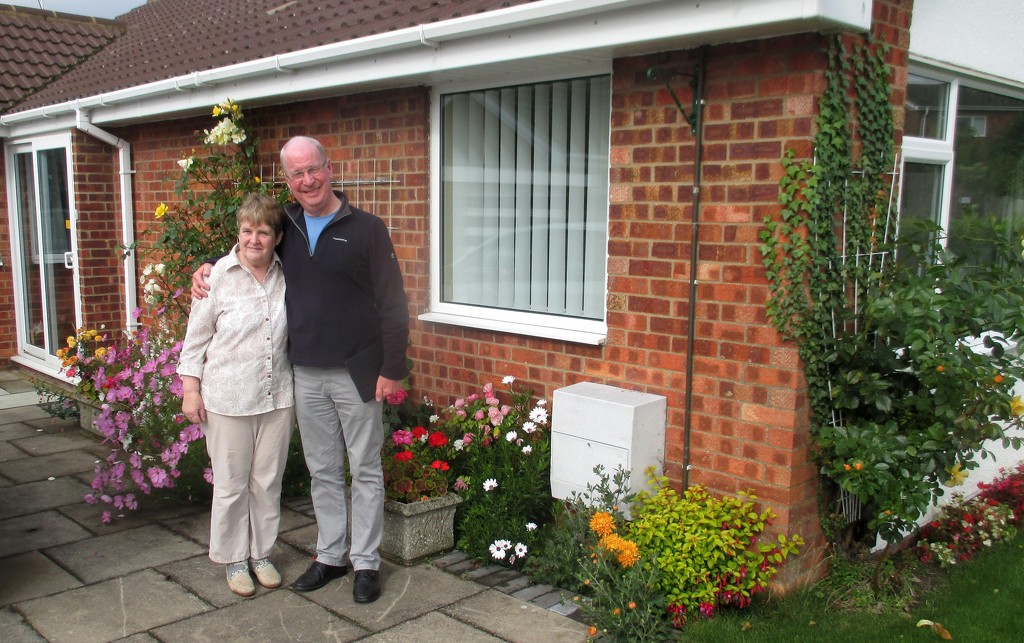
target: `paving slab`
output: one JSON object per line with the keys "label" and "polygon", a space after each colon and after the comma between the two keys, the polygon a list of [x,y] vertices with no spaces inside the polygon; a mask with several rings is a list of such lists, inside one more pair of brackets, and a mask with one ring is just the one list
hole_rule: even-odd
{"label": "paving slab", "polygon": [[92,534],[56,511],[52,510],[0,521],[0,551],[5,556],[12,555],[77,541],[89,538]]}
{"label": "paving slab", "polygon": [[[227,589],[225,566],[211,561],[206,554],[164,565],[155,568],[207,602],[217,607],[222,607],[246,600]],[[286,544],[277,543],[270,556],[271,560],[282,576],[283,584],[285,588],[307,569],[310,561],[306,555]],[[257,596],[272,591],[261,587],[256,583]]]}
{"label": "paving slab", "polygon": [[310,602],[287,590],[278,590],[208,613],[193,617],[153,630],[153,634],[162,641],[187,641],[197,643],[222,643],[226,641],[242,641],[275,643],[281,641],[353,641],[365,636],[367,631],[337,616],[320,606]]}
{"label": "paving slab", "polygon": [[30,455],[19,449],[5,440],[6,441],[0,441],[0,463],[21,459],[26,459],[30,457]]}
{"label": "paving slab", "polygon": [[54,480],[48,480],[14,485],[0,489],[0,520],[12,517],[51,509],[69,504],[81,502],[83,497],[90,490],[88,486],[76,480],[68,478],[58,478]]}
{"label": "paving slab", "polygon": [[532,604],[524,602],[493,589],[489,589],[441,610],[457,619],[507,640],[519,643],[576,643],[588,640],[586,626]]}
{"label": "paving slab", "polygon": [[192,557],[205,551],[203,547],[159,526],[151,525],[92,538],[47,549],[45,553],[85,582],[90,583]]}
{"label": "paving slab", "polygon": [[0,409],[7,409],[24,406],[39,404],[44,401],[34,390],[24,391],[12,391],[5,389],[5,393],[0,399]]}
{"label": "paving slab", "polygon": [[444,614],[437,612],[433,612],[420,617],[400,624],[383,632],[378,633],[360,640],[369,643],[407,643],[411,641],[448,641],[462,643],[495,643],[503,640],[480,631]]}
{"label": "paving slab", "polygon": [[[205,509],[188,515],[177,516],[171,518],[155,517],[161,524],[204,545],[209,545],[210,525],[210,511],[208,505],[204,505]],[[314,524],[314,520],[309,517],[282,506],[279,533],[283,533]]]}
{"label": "paving slab", "polygon": [[[80,582],[40,553],[34,551],[5,558],[0,561],[0,566],[3,570],[3,580],[0,584],[0,607],[39,597],[46,596],[81,586]],[[0,637],[0,640],[10,641],[14,639]]]}
{"label": "paving slab", "polygon": [[48,433],[44,431],[32,437],[10,440],[13,445],[32,455],[44,455],[77,449],[88,449],[97,447],[97,441],[77,431],[60,433]]}
{"label": "paving slab", "polygon": [[[20,483],[44,480],[49,478],[94,471],[97,461],[96,456],[81,450],[71,450],[37,457],[23,458],[5,462],[0,462],[0,473],[15,482]],[[0,443],[0,459],[2,459],[2,443]]]}
{"label": "paving slab", "polygon": [[100,583],[21,603],[17,606],[28,622],[49,641],[56,643],[83,643],[111,641],[181,620],[207,611],[211,609],[184,589],[152,570],[145,570]]}
{"label": "paving slab", "polygon": [[3,424],[0,424],[0,440],[6,441],[40,435],[46,432],[43,429],[30,426],[22,422],[8,422],[7,414],[10,412],[5,410],[2,416]]}
{"label": "paving slab", "polygon": [[9,609],[0,609],[0,641],[16,643],[46,643],[46,640],[42,637],[25,622],[21,615],[8,608]]}
{"label": "paving slab", "polygon": [[312,557],[315,556],[318,531],[317,525],[314,523],[300,528],[287,531],[283,529],[279,530],[279,534],[278,539],[291,545],[299,550],[308,554]]}
{"label": "paving slab", "polygon": [[[110,505],[88,505],[84,501],[61,507],[60,512],[98,535],[104,535],[176,518],[202,513],[203,505],[181,501],[174,498],[142,495],[139,501],[141,509],[133,511],[129,510],[117,511]],[[109,523],[102,523],[101,517],[104,510],[114,510],[115,519]]]}
{"label": "paving slab", "polygon": [[32,422],[35,428],[41,428],[58,425],[65,426],[77,426],[77,419],[73,420],[62,420],[48,414],[41,408],[37,405],[28,405],[3,410],[3,423],[20,422]]}
{"label": "paving slab", "polygon": [[36,389],[35,383],[16,374],[8,376],[0,375],[0,387],[9,393],[13,394],[31,392],[35,393]]}
{"label": "paving slab", "polygon": [[378,632],[452,604],[476,593],[487,590],[482,586],[466,582],[424,563],[413,567],[400,566],[385,562],[381,568],[382,596],[376,602],[368,604],[356,604],[352,597],[352,574],[330,583],[323,588],[303,595],[309,600],[317,603],[371,631]]}

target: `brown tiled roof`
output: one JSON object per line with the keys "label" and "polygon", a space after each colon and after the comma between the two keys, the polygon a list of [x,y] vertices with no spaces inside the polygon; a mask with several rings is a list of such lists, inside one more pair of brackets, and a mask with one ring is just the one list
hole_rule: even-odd
{"label": "brown tiled roof", "polygon": [[5,113],[54,80],[67,70],[104,47],[123,31],[123,27],[112,21],[0,4],[0,113]]}
{"label": "brown tiled roof", "polygon": [[126,33],[109,46],[21,105],[19,110],[60,103],[197,72],[309,48],[528,3],[535,0],[250,0],[246,1],[174,0],[151,0],[117,19],[128,27]]}

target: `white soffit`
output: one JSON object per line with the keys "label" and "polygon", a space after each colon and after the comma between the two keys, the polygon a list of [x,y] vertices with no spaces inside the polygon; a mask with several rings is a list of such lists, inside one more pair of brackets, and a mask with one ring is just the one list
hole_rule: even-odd
{"label": "white soffit", "polygon": [[609,72],[614,57],[807,32],[864,31],[870,27],[871,0],[544,0],[534,3],[338,43],[220,68],[0,117],[0,127],[9,137],[26,136],[73,127],[76,110],[86,110],[95,125],[117,124],[179,117],[203,112],[226,97],[251,105],[274,103],[412,85],[433,85],[441,82],[483,80],[495,83],[527,73],[602,69]]}

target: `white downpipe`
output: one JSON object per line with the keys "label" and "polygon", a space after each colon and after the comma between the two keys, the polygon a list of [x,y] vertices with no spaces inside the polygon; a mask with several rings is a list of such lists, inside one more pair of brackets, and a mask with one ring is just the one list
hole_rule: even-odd
{"label": "white downpipe", "polygon": [[[131,144],[96,126],[89,122],[87,113],[80,109],[76,109],[76,128],[81,131],[117,148],[119,153],[119,167],[121,203],[122,245],[129,249],[134,242],[134,220],[131,159]],[[123,260],[125,296],[124,300],[126,327],[130,329],[137,324],[132,314],[137,305],[137,293],[135,259],[134,251],[128,251]]]}

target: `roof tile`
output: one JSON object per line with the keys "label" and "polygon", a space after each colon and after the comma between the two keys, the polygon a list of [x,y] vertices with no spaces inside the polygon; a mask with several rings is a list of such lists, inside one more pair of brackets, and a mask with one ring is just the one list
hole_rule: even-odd
{"label": "roof tile", "polygon": [[111,21],[5,5],[0,5],[0,113],[4,113],[27,100],[31,95],[56,79],[64,72],[96,52],[124,31],[124,26]]}
{"label": "roof tile", "polygon": [[[150,0],[145,4],[118,18],[117,24],[125,27],[125,33],[61,78],[19,105],[18,110],[44,106],[140,85],[200,71],[217,68],[308,48],[528,3],[536,0],[251,0],[244,2],[211,2],[207,0]],[[52,36],[67,41],[67,31]],[[94,35],[84,31],[82,36],[90,39]]]}

